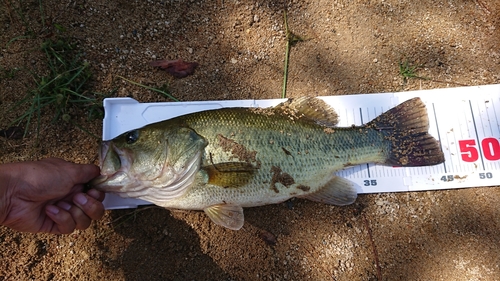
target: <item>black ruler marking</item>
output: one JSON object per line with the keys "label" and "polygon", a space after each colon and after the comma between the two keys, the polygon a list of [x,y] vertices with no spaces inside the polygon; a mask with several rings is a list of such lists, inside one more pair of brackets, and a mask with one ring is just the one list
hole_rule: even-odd
{"label": "black ruler marking", "polygon": [[[490,117],[490,114],[488,110],[488,106],[486,105],[486,101],[484,105],[485,114],[486,114],[491,136],[494,136],[493,130],[492,121]],[[496,120],[496,115],[495,118]]]}
{"label": "black ruler marking", "polygon": [[[436,126],[438,136],[438,140],[440,144],[441,149],[443,152],[443,148],[440,134],[438,120],[437,122],[437,117],[435,109],[435,105],[436,104],[432,103],[432,106],[434,118]],[[444,172],[447,173],[447,169],[445,164],[444,162],[442,163],[444,170]]]}
{"label": "black ruler marking", "polygon": [[495,117],[497,128],[500,132],[500,124],[497,114],[497,110],[495,109],[495,105],[493,97],[491,100],[491,106],[492,106]]}
{"label": "black ruler marking", "polygon": [[477,144],[479,149],[478,153],[481,159],[481,161],[483,172],[485,169],[485,167],[481,144],[480,140],[479,139],[479,135],[477,129],[476,123],[474,115],[474,110],[473,112],[472,104],[471,100],[469,100],[469,104],[472,118],[474,129],[476,137]]}
{"label": "black ruler marking", "polygon": [[[368,163],[366,164],[367,170],[367,174],[368,178],[371,178],[370,168],[370,164]],[[361,121],[361,124],[365,125],[364,124],[363,116],[362,109],[362,108],[359,108],[360,117]]]}
{"label": "black ruler marking", "polygon": [[[495,100],[496,99],[492,98],[488,101],[490,101],[491,105],[494,115],[496,123],[497,128],[496,126],[497,132],[499,132],[500,134],[500,125],[499,120],[497,115],[497,111],[495,107]],[[492,164],[497,167],[498,170],[498,161],[496,161]],[[492,135],[493,133],[493,125],[492,127],[491,122],[490,120],[490,124],[492,131]],[[496,138],[499,139],[498,135]]]}

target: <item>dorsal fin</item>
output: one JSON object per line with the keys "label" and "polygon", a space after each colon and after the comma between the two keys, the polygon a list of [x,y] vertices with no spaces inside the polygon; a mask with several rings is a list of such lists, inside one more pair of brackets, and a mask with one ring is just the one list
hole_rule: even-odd
{"label": "dorsal fin", "polygon": [[326,103],[322,100],[314,97],[301,97],[299,98],[291,98],[275,107],[274,110],[281,113],[286,115],[293,119],[300,118],[306,118],[313,121],[318,124],[325,126],[332,127],[338,125],[338,116],[334,110]]}

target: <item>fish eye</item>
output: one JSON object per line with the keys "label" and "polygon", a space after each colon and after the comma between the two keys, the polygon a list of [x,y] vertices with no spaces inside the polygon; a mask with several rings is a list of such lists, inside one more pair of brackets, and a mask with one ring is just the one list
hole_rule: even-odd
{"label": "fish eye", "polygon": [[132,144],[136,142],[138,140],[139,136],[139,131],[137,130],[132,130],[134,131],[130,131],[126,133],[125,134],[125,139],[127,144]]}

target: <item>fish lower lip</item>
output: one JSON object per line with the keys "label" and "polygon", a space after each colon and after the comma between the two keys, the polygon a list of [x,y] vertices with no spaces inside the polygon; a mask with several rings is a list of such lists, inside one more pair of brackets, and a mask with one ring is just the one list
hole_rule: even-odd
{"label": "fish lower lip", "polygon": [[102,183],[104,182],[110,177],[106,175],[99,175],[99,176],[95,178],[90,181],[90,186],[94,188],[95,187],[97,187]]}

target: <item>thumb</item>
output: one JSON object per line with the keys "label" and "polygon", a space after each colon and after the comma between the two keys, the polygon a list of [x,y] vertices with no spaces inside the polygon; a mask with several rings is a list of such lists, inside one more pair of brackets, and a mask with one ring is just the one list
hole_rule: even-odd
{"label": "thumb", "polygon": [[74,183],[77,184],[81,184],[89,182],[100,174],[100,169],[96,165],[90,164],[79,164],[71,163],[72,167],[69,172],[69,176],[72,178]]}
{"label": "thumb", "polygon": [[74,185],[86,183],[100,174],[100,169],[96,165],[90,164],[78,164],[71,162],[66,161],[62,159],[56,158],[48,158],[43,160],[59,168],[59,170],[63,172],[71,181]]}

